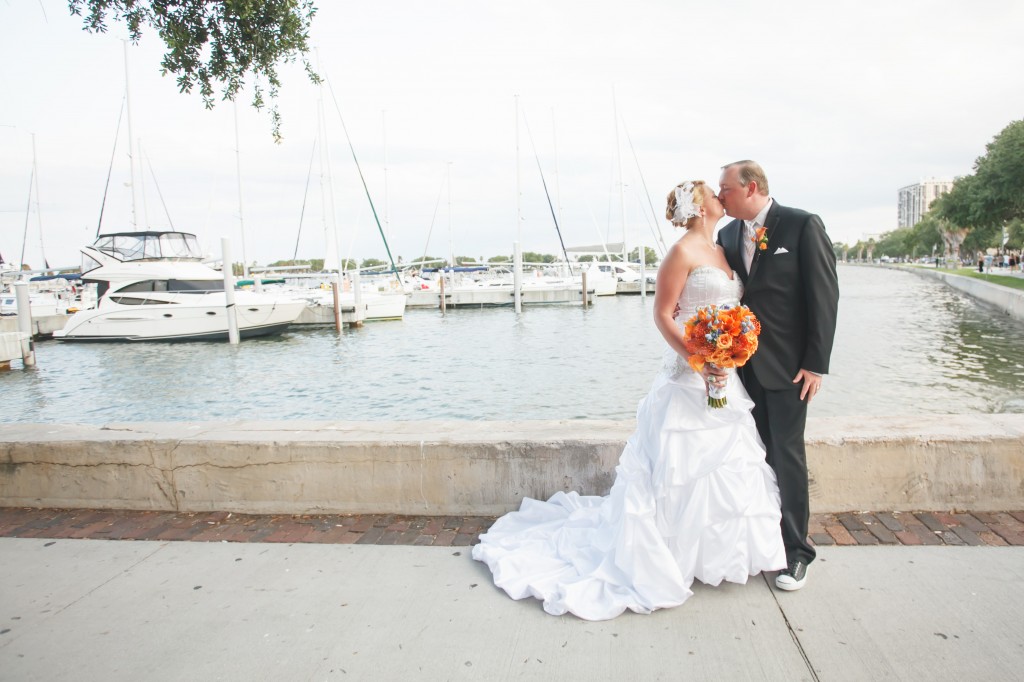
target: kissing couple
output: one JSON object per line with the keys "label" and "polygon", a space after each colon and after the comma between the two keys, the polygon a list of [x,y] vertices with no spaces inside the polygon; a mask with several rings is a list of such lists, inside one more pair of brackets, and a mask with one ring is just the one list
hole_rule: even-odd
{"label": "kissing couple", "polygon": [[[624,446],[609,495],[602,497],[559,492],[546,501],[525,498],[519,509],[498,519],[473,548],[473,558],[488,564],[496,584],[515,600],[535,596],[552,616],[570,613],[587,620],[610,620],[628,609],[641,614],[680,605],[690,597],[693,579],[715,586],[725,580],[741,584],[760,572],[776,571],[775,588],[789,592],[803,588],[816,551],[808,540],[809,502],[804,434],[808,404],[819,392],[828,369],[835,331],[839,293],[834,251],[819,216],[780,204],[770,195],[766,174],[757,162],[745,160],[723,166],[717,193],[702,179],[678,184],[667,196],[666,218],[683,231],[658,268],[653,321],[668,345],[661,370],[637,410],[637,427]],[[757,349],[745,364],[732,370],[711,363],[691,362],[685,322],[707,306],[733,308],[746,305],[760,323]],[[721,408],[708,403],[711,394],[725,397]],[[718,224],[726,215],[733,219],[714,235]]]}

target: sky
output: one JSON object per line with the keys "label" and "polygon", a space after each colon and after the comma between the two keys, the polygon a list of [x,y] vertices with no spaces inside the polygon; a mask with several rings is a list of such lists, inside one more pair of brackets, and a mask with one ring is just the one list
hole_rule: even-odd
{"label": "sky", "polygon": [[[174,78],[160,73],[163,44],[151,29],[125,51],[126,28],[111,22],[107,34],[88,34],[63,0],[0,0],[0,255],[9,262],[57,267],[78,264],[78,250],[101,232],[172,229],[195,233],[207,254],[219,256],[221,237],[230,238],[233,260],[264,264],[293,257],[385,258],[385,249],[341,125],[343,119],[393,255],[407,261],[424,255],[486,257],[510,254],[517,239],[525,252],[557,253],[560,248],[550,201],[567,247],[625,240],[631,248],[679,238],[664,217],[664,196],[686,178],[717,182],[722,164],[749,157],[763,164],[776,200],[820,214],[833,241],[849,243],[896,228],[897,189],[924,179],[966,176],[993,137],[1023,114],[1024,4],[1014,0],[987,1],[691,2],[684,0],[516,2],[390,0],[386,3],[322,2],[311,28],[311,59],[327,84],[312,85],[298,63],[281,66],[283,142],[274,144],[269,114],[249,107],[251,88],[234,104],[221,101],[206,111],[198,93],[179,93]],[[128,116],[118,127],[127,74],[134,147],[134,219]]]}

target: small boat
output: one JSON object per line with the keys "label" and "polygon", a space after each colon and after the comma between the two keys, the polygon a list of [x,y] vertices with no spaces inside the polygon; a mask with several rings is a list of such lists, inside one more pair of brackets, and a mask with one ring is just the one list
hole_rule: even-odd
{"label": "small boat", "polygon": [[[96,307],[76,312],[53,337],[65,341],[144,341],[219,340],[228,338],[227,300],[222,273],[204,264],[195,235],[183,232],[145,231],[99,235],[95,243],[82,249],[82,284],[97,287]],[[295,321],[305,308],[304,302],[262,293],[237,290],[234,294],[237,324],[240,337],[245,338],[280,333]]]}

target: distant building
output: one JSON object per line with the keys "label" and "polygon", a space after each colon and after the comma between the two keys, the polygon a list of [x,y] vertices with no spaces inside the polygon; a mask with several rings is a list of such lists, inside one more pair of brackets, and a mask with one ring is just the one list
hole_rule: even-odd
{"label": "distant building", "polygon": [[904,187],[899,190],[898,201],[898,228],[913,227],[939,196],[950,191],[953,185],[953,180],[942,180],[930,179],[922,182]]}

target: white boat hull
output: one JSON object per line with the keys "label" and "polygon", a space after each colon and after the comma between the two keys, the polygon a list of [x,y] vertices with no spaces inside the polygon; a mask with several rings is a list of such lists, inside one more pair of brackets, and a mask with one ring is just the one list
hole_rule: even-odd
{"label": "white boat hull", "polygon": [[[225,294],[221,291],[202,294],[185,294],[180,296],[191,298],[175,303],[164,303],[148,305],[122,305],[104,300],[98,308],[76,312],[68,321],[63,329],[54,333],[54,338],[69,341],[145,341],[212,340],[227,339],[228,325]],[[295,321],[305,308],[305,303],[288,300],[275,300],[245,292],[236,292],[236,314],[239,333],[242,338],[280,333]]]}

